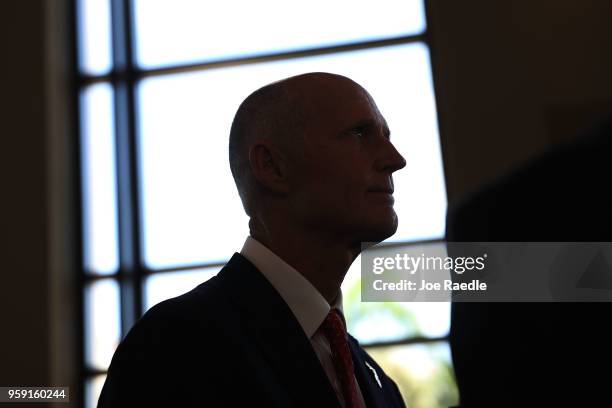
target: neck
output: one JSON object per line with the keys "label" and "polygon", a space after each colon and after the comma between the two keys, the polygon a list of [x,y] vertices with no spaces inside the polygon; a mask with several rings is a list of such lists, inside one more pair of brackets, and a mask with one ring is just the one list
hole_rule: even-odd
{"label": "neck", "polygon": [[303,232],[299,233],[295,231],[282,234],[271,230],[255,229],[251,226],[251,236],[256,239],[294,268],[306,278],[319,292],[327,301],[331,305],[338,295],[341,284],[350,266],[359,253],[360,248],[338,239],[323,236],[319,234]]}

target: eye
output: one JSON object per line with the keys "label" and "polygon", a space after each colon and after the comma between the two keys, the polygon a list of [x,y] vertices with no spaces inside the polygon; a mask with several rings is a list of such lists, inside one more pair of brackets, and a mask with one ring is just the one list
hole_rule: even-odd
{"label": "eye", "polygon": [[349,132],[350,134],[358,137],[361,138],[365,136],[365,128],[363,127],[356,127],[358,128],[351,129]]}

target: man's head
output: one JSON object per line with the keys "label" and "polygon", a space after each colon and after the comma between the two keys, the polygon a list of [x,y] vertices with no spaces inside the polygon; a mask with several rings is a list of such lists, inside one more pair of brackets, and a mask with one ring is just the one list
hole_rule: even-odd
{"label": "man's head", "polygon": [[346,77],[324,73],[310,73],[289,78],[266,86],[254,92],[241,104],[235,116],[230,135],[230,164],[245,210],[249,216],[267,230],[270,225],[281,224],[298,231],[357,242],[382,240],[393,234],[397,228],[397,217],[393,209],[393,188],[392,173],[404,167],[406,162],[390,142],[387,124],[371,96],[359,85]]}

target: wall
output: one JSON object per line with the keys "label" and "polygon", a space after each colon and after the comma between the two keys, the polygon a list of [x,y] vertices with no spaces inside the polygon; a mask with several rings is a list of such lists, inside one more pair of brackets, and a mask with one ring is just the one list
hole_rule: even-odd
{"label": "wall", "polygon": [[68,0],[0,1],[0,37],[2,53],[0,76],[2,83],[2,110],[0,150],[3,154],[0,163],[0,213],[0,240],[2,273],[0,277],[0,386],[31,386],[62,385],[71,387],[71,400],[78,399],[76,381],[74,297],[75,293],[74,226],[74,152],[70,114],[70,76],[68,52]]}
{"label": "wall", "polygon": [[432,56],[438,101],[449,198],[452,202],[509,170],[548,146],[566,139],[604,112],[612,112],[612,3],[605,0],[582,1],[578,0],[466,0],[462,1],[432,0],[429,7],[432,41]]}
{"label": "wall", "polygon": [[3,56],[2,69],[3,95],[2,136],[0,140],[0,149],[3,153],[0,170],[2,194],[2,215],[0,219],[2,234],[2,283],[0,287],[0,308],[2,315],[2,335],[0,385],[47,384],[49,367],[47,345],[49,326],[46,316],[48,301],[47,249],[46,186],[45,128],[44,111],[44,72],[45,58],[43,38],[44,16],[41,1],[30,1],[27,6],[15,2],[2,2],[0,33]]}

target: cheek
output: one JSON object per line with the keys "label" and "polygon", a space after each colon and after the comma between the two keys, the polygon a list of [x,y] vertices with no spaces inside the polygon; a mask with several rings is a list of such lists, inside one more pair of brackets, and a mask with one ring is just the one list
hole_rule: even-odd
{"label": "cheek", "polygon": [[301,202],[300,206],[306,213],[327,219],[328,223],[341,218],[354,217],[355,213],[361,211],[363,204],[363,196],[360,192],[360,189],[356,187],[356,180],[349,178],[353,176],[333,171],[322,172],[310,182],[303,184],[296,199]]}
{"label": "cheek", "polygon": [[318,212],[324,211],[330,213],[335,213],[339,217],[361,211],[364,207],[365,191],[367,187],[367,176],[363,159],[358,152],[345,149],[340,152],[333,148],[326,150],[320,154],[316,155],[316,161],[308,152],[304,152],[305,163],[309,163],[303,174],[301,196],[313,206],[318,207]]}
{"label": "cheek", "polygon": [[335,212],[341,217],[354,215],[361,212],[364,206],[364,187],[360,177],[354,172],[342,172],[328,176],[322,184],[322,189],[320,197],[326,202],[328,202]]}

